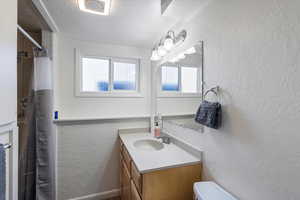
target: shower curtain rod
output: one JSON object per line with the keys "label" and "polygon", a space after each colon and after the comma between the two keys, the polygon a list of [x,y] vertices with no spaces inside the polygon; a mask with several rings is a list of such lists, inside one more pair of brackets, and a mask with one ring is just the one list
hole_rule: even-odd
{"label": "shower curtain rod", "polygon": [[17,25],[17,28],[21,31],[19,32],[23,33],[23,35],[29,39],[38,49],[43,50],[43,47],[36,41],[31,37],[29,33],[28,33],[19,25]]}

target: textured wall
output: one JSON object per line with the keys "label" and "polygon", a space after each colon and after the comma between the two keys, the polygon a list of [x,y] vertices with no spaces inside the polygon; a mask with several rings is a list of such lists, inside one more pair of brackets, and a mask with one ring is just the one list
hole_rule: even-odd
{"label": "textured wall", "polygon": [[[139,116],[150,115],[150,71],[149,50],[132,47],[120,46],[94,43],[71,39],[70,37],[59,34],[54,34],[54,62],[54,91],[55,109],[59,111],[60,118],[104,118],[126,116]],[[117,129],[122,128],[149,127],[149,119],[131,120],[125,119],[123,120],[109,120],[88,122],[63,125],[59,125],[57,129],[57,192],[58,200],[63,200],[80,197],[83,199],[98,199],[106,192],[114,191],[114,189],[119,189],[119,183],[118,176],[119,165],[117,139]],[[137,58],[141,58],[141,85],[144,98],[79,98],[74,96],[75,54],[74,48],[78,48],[83,51],[93,55]]]}
{"label": "textured wall", "polygon": [[[139,116],[150,115],[150,83],[151,79],[150,64],[150,50],[132,47],[102,44],[82,41],[73,39],[72,38],[62,34],[55,35],[54,49],[54,64],[55,66],[54,75],[55,109],[59,111],[60,118],[102,118],[126,116]],[[89,55],[105,56],[109,56],[123,58],[136,58],[141,60],[140,76],[142,98],[80,98],[75,96],[75,48]]]}
{"label": "textured wall", "polygon": [[191,16],[191,20],[179,29],[187,28],[189,36],[185,46],[190,45],[201,39],[205,41],[205,79],[209,86],[221,85],[222,91],[222,101],[224,112],[224,126],[217,131],[207,129],[201,138],[204,150],[204,173],[207,179],[214,180],[220,184],[239,198],[245,200],[300,200],[299,182],[300,178],[300,137],[298,125],[300,120],[300,20],[300,1],[296,0],[281,1],[277,0],[250,0],[246,1],[234,0],[213,0],[205,2],[197,15]]}
{"label": "textured wall", "polygon": [[57,186],[58,200],[65,200],[74,198],[93,199],[92,197],[98,200],[103,193],[109,192],[115,189],[119,189],[119,147],[117,142],[118,132],[118,128],[132,128],[149,127],[149,120],[145,119],[126,120],[101,121],[89,123],[85,122],[85,123],[62,125],[58,125],[57,164]]}

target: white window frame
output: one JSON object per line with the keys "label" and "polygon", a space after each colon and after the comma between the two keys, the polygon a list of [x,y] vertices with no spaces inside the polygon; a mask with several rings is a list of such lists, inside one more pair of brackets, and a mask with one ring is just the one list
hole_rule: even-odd
{"label": "white window frame", "polygon": [[[88,54],[84,54],[78,49],[76,49],[76,67],[75,74],[76,72],[75,81],[75,96],[78,97],[131,97],[142,98],[143,96],[140,89],[141,89],[140,80],[140,59],[128,58],[124,58],[105,56],[94,55]],[[93,91],[89,92],[85,91],[82,90],[82,82],[83,84],[82,75],[82,60],[83,58],[87,58],[102,59],[109,60],[109,90],[107,91]],[[113,73],[114,68],[113,64],[114,62],[118,62],[135,64],[136,66],[136,89],[134,90],[113,90],[113,79],[114,71]]]}
{"label": "white window frame", "polygon": [[[200,98],[201,96],[201,71],[199,67],[192,66],[187,64],[172,64],[168,63],[160,66],[159,75],[159,82],[157,85],[157,90],[158,92],[157,97],[160,98],[181,98],[179,97],[186,98]],[[197,78],[197,91],[196,93],[192,93],[182,92],[181,89],[181,72],[182,74],[181,69],[183,67],[196,68],[198,69]],[[178,69],[178,77],[179,91],[163,91],[162,88],[162,68],[163,66],[170,67],[177,67]]]}

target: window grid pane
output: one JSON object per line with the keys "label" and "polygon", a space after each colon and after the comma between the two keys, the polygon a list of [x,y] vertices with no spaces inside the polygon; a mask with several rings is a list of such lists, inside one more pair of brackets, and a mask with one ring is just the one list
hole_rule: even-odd
{"label": "window grid pane", "polygon": [[109,61],[108,59],[88,58],[82,58],[82,91],[87,92],[108,91],[109,89]]}
{"label": "window grid pane", "polygon": [[181,67],[181,91],[184,93],[197,93],[198,90],[197,85],[198,80],[197,79],[198,69],[193,67]]}
{"label": "window grid pane", "polygon": [[179,73],[178,67],[164,66],[163,66],[161,70],[162,70],[161,73],[162,79],[161,77],[162,85],[162,90],[165,91],[179,91],[179,78],[178,71]]}
{"label": "window grid pane", "polygon": [[113,89],[116,90],[136,90],[136,64],[132,63],[118,62],[113,62],[113,68],[114,66],[113,73]]}

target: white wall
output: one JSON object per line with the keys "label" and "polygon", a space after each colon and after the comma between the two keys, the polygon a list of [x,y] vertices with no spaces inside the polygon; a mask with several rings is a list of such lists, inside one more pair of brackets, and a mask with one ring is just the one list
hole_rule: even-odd
{"label": "white wall", "polygon": [[[193,44],[199,40],[205,40],[205,79],[209,86],[221,85],[222,93],[222,100],[224,115],[224,125],[219,131],[208,129],[200,136],[195,134],[195,140],[201,140],[204,150],[204,171],[205,179],[214,180],[242,200],[280,200],[284,199],[295,200],[300,199],[299,185],[300,175],[300,150],[299,146],[300,136],[297,125],[300,120],[299,98],[300,94],[299,66],[300,62],[299,52],[300,36],[300,2],[296,0],[279,1],[275,0],[251,0],[246,1],[230,0],[226,1],[218,0],[207,0],[199,13],[192,17],[190,22],[179,28],[186,28],[188,32],[188,38],[182,48]],[[111,131],[99,131],[107,129],[98,125],[82,127],[78,126],[63,128],[58,132],[59,142],[59,154],[62,160],[58,167],[60,178],[62,197],[67,197],[74,192],[78,195],[95,192],[94,188],[95,178],[90,174],[97,174],[99,178],[98,169],[91,169],[90,173],[84,170],[89,169],[96,163],[101,151],[109,151],[112,146],[100,149],[103,132],[108,135],[112,132],[116,136],[116,128]],[[89,116],[99,114],[103,107],[105,115],[114,115],[113,109],[104,109],[120,103],[118,99],[99,102],[95,99],[77,99],[73,97],[73,48],[79,44],[85,47],[88,46],[97,51],[102,52],[98,45],[83,43],[68,39],[60,38],[60,55],[63,57],[60,62],[60,71],[58,80],[62,81],[57,98],[57,105],[63,117],[82,117],[81,113]],[[138,102],[135,109],[129,109],[133,116],[139,109],[143,113],[147,113],[148,106],[143,102]],[[130,100],[122,100],[117,108],[125,112],[129,111],[126,107],[131,108]],[[72,167],[76,161],[81,166],[73,173],[67,171],[68,167]],[[90,178],[81,182],[80,178],[85,171]],[[78,147],[80,147],[74,156],[73,160],[68,159]],[[104,50],[113,54],[112,46]],[[79,183],[80,192],[73,183]],[[95,151],[95,143],[99,148],[99,153]],[[98,105],[101,109],[93,111]],[[111,145],[115,139],[109,139]],[[122,54],[129,53],[122,49]],[[90,153],[90,157],[84,157]],[[92,166],[86,166],[86,162]],[[86,158],[85,162],[80,161]]]}
{"label": "white wall", "polygon": [[187,46],[192,44],[199,40],[204,40],[205,58],[205,80],[209,86],[219,85],[222,90],[221,94],[224,113],[224,126],[218,131],[206,129],[205,133],[201,135],[201,140],[195,132],[195,139],[204,145],[204,174],[206,179],[214,180],[242,200],[280,200],[284,199],[295,200],[300,199],[299,183],[300,177],[300,150],[299,146],[300,138],[298,125],[300,120],[300,73],[299,69],[300,63],[300,2],[296,0],[279,1],[275,0],[250,0],[246,1],[232,0],[225,1],[219,0],[206,1],[201,11],[183,26],[177,29],[187,28],[188,38],[185,44]]}
{"label": "white wall", "polygon": [[[54,53],[54,92],[55,110],[59,111],[60,119],[110,118],[121,117],[144,116],[150,116],[150,97],[151,79],[149,55],[150,51],[146,49],[140,49],[133,47],[97,44],[72,39],[65,35],[59,34],[55,34],[53,43]],[[117,195],[119,187],[119,150],[117,142],[118,128],[141,128],[150,127],[149,118],[138,118],[132,119],[96,120],[93,121],[60,123],[57,126],[57,194],[58,200],[63,200],[75,198],[86,199],[100,199],[112,195]],[[83,98],[75,97],[74,79],[75,75],[75,47],[89,54],[103,56],[110,56],[141,59],[141,87],[143,98]]]}
{"label": "white wall", "polygon": [[[55,109],[59,111],[60,118],[92,118],[130,116],[141,116],[150,115],[150,87],[151,77],[150,58],[150,50],[124,46],[108,45],[86,42],[72,39],[64,35],[58,35],[57,40],[58,49],[57,53],[58,59],[58,63],[55,72]],[[92,55],[107,56],[130,58],[136,58],[141,59],[141,90],[144,98],[83,98],[75,97],[75,79],[74,81],[75,73],[75,48]]]}
{"label": "white wall", "polygon": [[149,119],[130,119],[126,120],[100,121],[90,123],[64,124],[58,126],[58,162],[57,175],[58,179],[57,186],[58,200],[64,200],[74,198],[91,199],[94,195],[94,199],[100,199],[107,195],[116,195],[119,188],[119,147],[117,142],[118,130],[120,128],[132,128],[149,127]]}
{"label": "white wall", "polygon": [[17,0],[11,0],[9,1],[5,1],[0,7],[0,25],[1,29],[0,38],[0,113],[0,134],[6,133],[8,140],[0,142],[4,143],[8,142],[12,144],[12,148],[8,150],[7,154],[9,154],[9,166],[6,173],[9,173],[9,180],[6,180],[9,193],[9,199],[14,200],[18,200],[18,139],[17,116]]}
{"label": "white wall", "polygon": [[1,101],[0,108],[1,113],[0,116],[0,125],[15,121],[17,116],[17,105],[16,107],[17,99],[17,66],[17,27],[17,0],[10,0],[0,7],[0,25],[1,29],[0,44],[0,103]]}

